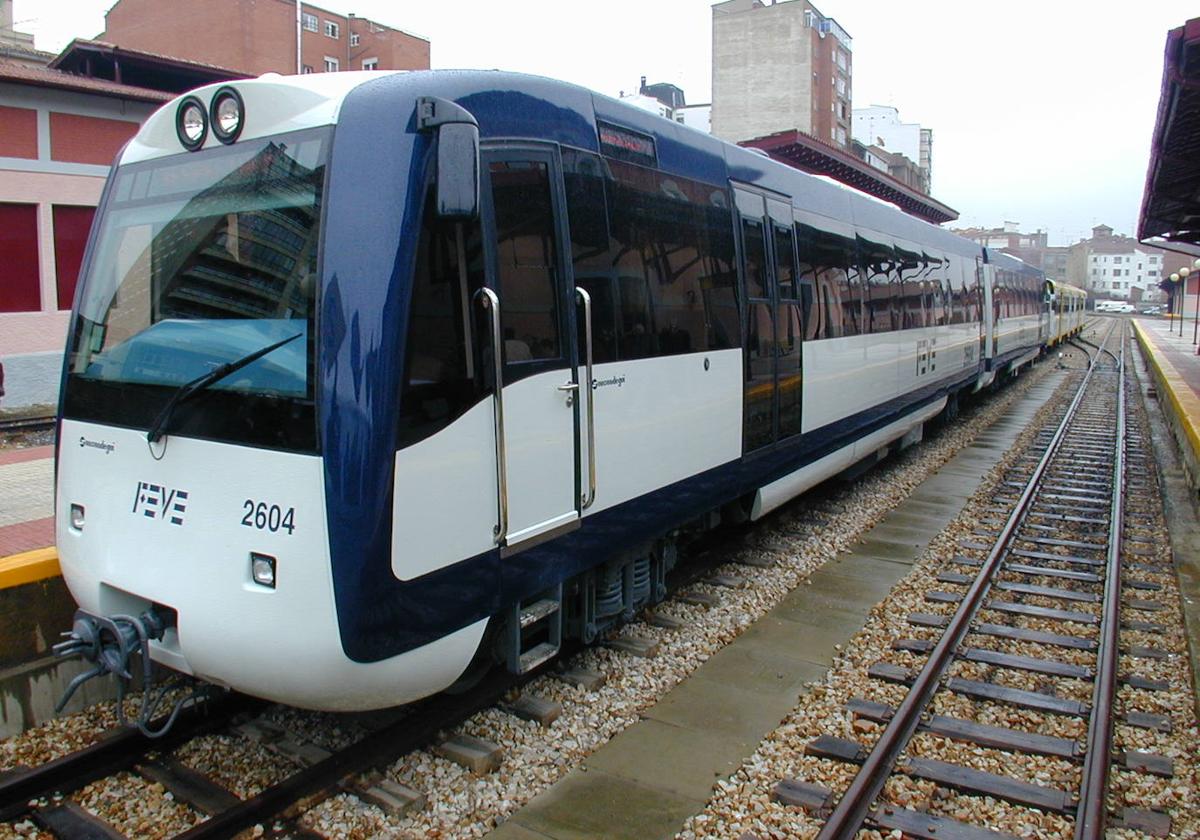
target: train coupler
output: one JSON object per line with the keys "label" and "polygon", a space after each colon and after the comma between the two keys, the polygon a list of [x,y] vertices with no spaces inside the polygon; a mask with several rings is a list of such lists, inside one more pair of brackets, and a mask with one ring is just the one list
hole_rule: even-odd
{"label": "train coupler", "polygon": [[[158,737],[166,733],[184,706],[199,699],[196,691],[178,701],[164,724],[155,730],[149,725],[168,690],[179,686],[174,681],[155,688],[155,675],[149,649],[150,640],[161,640],[168,626],[167,619],[153,607],[137,616],[121,615],[99,616],[77,609],[71,631],[62,634],[66,639],[53,646],[54,655],[61,657],[80,656],[94,666],[72,679],[55,707],[56,713],[60,713],[80,686],[94,678],[112,674],[117,680],[116,716],[122,725],[135,726],[147,737]],[[129,721],[126,716],[124,700],[133,682],[131,659],[136,654],[141,657],[142,702],[135,720]]]}

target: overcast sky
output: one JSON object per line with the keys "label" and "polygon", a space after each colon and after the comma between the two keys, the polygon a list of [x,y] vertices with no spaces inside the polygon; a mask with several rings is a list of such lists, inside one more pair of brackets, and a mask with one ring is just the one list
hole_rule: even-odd
{"label": "overcast sky", "polygon": [[[1132,235],[1139,210],[1161,80],[1166,32],[1200,13],[1195,1],[1156,0],[1128,3],[1111,0],[1011,0],[1005,3],[956,0],[818,0],[820,12],[835,18],[853,38],[853,105],[888,104],[900,109],[901,119],[933,129],[933,196],[959,211],[961,225],[1000,226],[1005,220],[1019,222],[1023,230],[1046,229],[1052,244],[1071,244],[1100,222]],[[574,82],[610,95],[637,90],[640,76],[681,86],[690,103],[709,102],[711,87],[711,4],[705,0],[609,0],[593,3],[541,0],[410,2],[394,0],[326,0],[318,4],[341,13],[357,14],[429,38],[434,68],[496,68],[535,73]],[[15,0],[16,29],[35,33],[37,48],[57,52],[75,36],[93,37],[104,29],[104,14],[113,0]]]}

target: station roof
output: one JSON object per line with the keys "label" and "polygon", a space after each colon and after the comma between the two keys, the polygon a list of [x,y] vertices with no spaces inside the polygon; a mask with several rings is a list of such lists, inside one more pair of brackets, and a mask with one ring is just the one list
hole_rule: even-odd
{"label": "station roof", "polygon": [[1162,84],[1138,229],[1138,240],[1161,237],[1169,241],[1195,244],[1200,243],[1200,18],[1195,18],[1167,34]]}
{"label": "station roof", "polygon": [[245,72],[194,61],[137,50],[128,49],[106,42],[76,38],[48,64],[50,69],[94,79],[177,94],[214,82],[245,78],[249,75]]}
{"label": "station roof", "polygon": [[5,62],[0,62],[0,82],[29,85],[160,104],[174,98],[172,94],[148,88],[123,84],[101,79],[94,79],[45,68]]}
{"label": "station roof", "polygon": [[773,159],[809,173],[827,176],[875,197],[894,204],[910,214],[933,224],[940,224],[955,220],[960,216],[957,211],[915,190],[896,179],[848,153],[825,143],[812,136],[797,130],[790,130],[740,142],[742,146],[761,149]]}

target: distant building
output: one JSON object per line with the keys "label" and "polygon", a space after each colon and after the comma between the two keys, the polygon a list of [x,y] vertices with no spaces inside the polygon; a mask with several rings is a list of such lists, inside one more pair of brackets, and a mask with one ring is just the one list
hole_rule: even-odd
{"label": "distant building", "polygon": [[0,61],[33,67],[44,66],[53,58],[53,54],[35,49],[33,34],[16,31],[13,8],[13,0],[0,0]]}
{"label": "distant building", "polygon": [[875,146],[881,147],[893,155],[904,155],[920,173],[924,184],[922,191],[929,194],[931,187],[932,129],[922,128],[918,123],[904,123],[900,121],[898,108],[874,105],[866,108],[855,108],[852,112],[852,138],[868,147]]}
{"label": "distant building", "polygon": [[1001,228],[975,228],[957,229],[953,231],[957,235],[973,240],[986,247],[1010,252],[1021,257],[1025,262],[1041,267],[1041,259],[1027,259],[1018,252],[1023,251],[1034,252],[1046,249],[1048,238],[1046,232],[1040,229],[1033,233],[1020,233],[1018,222],[1005,221]]}
{"label": "distant building", "polygon": [[1002,251],[1017,257],[1028,264],[1041,269],[1051,279],[1068,282],[1068,247],[1049,246],[1047,233],[1040,229],[1030,233],[1020,232],[1018,222],[1006,221],[1000,228],[973,228],[953,230],[956,234],[973,240],[986,247]]}
{"label": "distant building", "polygon": [[1137,302],[1159,302],[1167,299],[1159,287],[1159,283],[1182,266],[1191,266],[1191,257],[1143,244],[1129,236],[1114,235],[1112,227],[1099,225],[1092,229],[1092,237],[1070,246],[1068,261],[1068,281],[1085,287],[1097,298],[1127,300]]}
{"label": "distant building", "polygon": [[929,183],[927,175],[914,161],[902,154],[891,152],[878,145],[864,146],[856,140],[852,142],[852,151],[876,169],[885,172],[898,181],[923,194],[929,195]]}
{"label": "distant building", "polygon": [[676,110],[675,115],[676,121],[706,133],[711,133],[711,119],[712,107],[710,103],[685,106]]}
{"label": "distant building", "polygon": [[671,108],[654,97],[639,93],[629,94],[622,92],[620,98],[623,102],[648,111],[664,118],[674,120],[674,114]]}
{"label": "distant building", "polygon": [[852,39],[834,19],[824,16],[809,0],[788,0],[765,3],[760,0],[730,0],[713,5],[713,73],[712,134],[734,143],[795,130],[841,149],[849,150],[851,122]]}
{"label": "distant building", "polygon": [[623,90],[619,97],[627,103],[704,132],[711,133],[711,104],[687,105],[684,91],[676,85],[668,83],[647,84],[645,76],[642,76],[638,94],[626,94]]}
{"label": "distant building", "polygon": [[[173,0],[118,0],[106,14],[106,31],[97,39],[118,46],[236,69],[255,76],[268,72],[285,74],[350,70],[391,70],[430,68],[430,44],[428,40],[364,18],[336,13],[302,2],[297,20],[297,4],[291,0]],[[298,37],[301,56],[297,56]]]}

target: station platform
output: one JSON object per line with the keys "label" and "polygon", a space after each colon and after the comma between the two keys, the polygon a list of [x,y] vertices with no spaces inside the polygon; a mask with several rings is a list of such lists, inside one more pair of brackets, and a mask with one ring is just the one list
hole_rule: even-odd
{"label": "station platform", "polygon": [[[44,555],[53,549],[54,537],[53,512],[53,446],[42,446],[20,449],[0,450],[0,589],[37,579],[28,577],[32,570],[19,571],[23,560],[44,560]],[[53,575],[58,574],[57,563],[47,571]],[[29,553],[37,554],[36,558],[24,558]],[[14,575],[26,578],[21,580],[11,579]]]}
{"label": "station platform", "polygon": [[1136,318],[1133,322],[1139,343],[1153,377],[1165,418],[1178,444],[1186,475],[1193,492],[1200,491],[1200,357],[1197,353],[1197,345],[1192,343],[1195,325],[1183,323],[1181,337],[1179,324],[1169,319]]}

